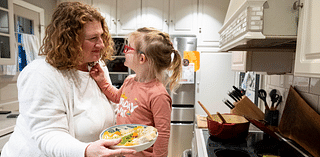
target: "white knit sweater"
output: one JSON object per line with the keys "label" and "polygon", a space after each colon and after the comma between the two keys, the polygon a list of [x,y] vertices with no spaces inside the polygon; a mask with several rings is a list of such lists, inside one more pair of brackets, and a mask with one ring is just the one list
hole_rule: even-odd
{"label": "white knit sweater", "polygon": [[[115,124],[113,109],[108,100],[99,88],[93,79],[89,76],[89,72],[84,72],[77,70],[57,70],[45,61],[43,57],[34,61],[22,70],[18,78],[17,84],[18,88],[19,110],[20,114],[17,121],[14,131],[9,140],[5,145],[1,153],[1,157],[38,157],[42,156],[71,157],[80,157],[84,156],[85,149],[89,143],[99,139],[99,133],[106,128]],[[105,72],[110,82],[108,70],[104,68]]]}

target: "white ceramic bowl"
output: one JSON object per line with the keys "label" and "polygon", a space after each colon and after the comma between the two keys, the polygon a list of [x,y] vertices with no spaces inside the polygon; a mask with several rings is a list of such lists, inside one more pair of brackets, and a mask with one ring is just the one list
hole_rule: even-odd
{"label": "white ceramic bowl", "polygon": [[[158,131],[156,137],[152,140],[148,142],[143,143],[138,145],[130,146],[117,146],[119,145],[112,146],[109,148],[116,149],[122,149],[120,148],[128,149],[132,149],[137,151],[138,152],[142,151],[152,146],[155,142],[158,136]],[[114,132],[118,130],[124,129],[133,128],[137,126],[142,126],[146,128],[147,127],[146,125],[134,124],[124,124],[122,125],[116,125],[108,128],[102,131],[100,135],[100,139],[104,139],[102,138],[103,134],[107,131],[110,132]]]}

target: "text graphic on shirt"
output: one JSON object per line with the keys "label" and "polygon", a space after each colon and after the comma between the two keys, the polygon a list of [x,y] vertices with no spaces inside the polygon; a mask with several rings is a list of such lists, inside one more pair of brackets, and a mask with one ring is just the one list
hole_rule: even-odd
{"label": "text graphic on shirt", "polygon": [[[138,106],[139,105],[134,105],[134,103],[128,101],[126,95],[125,97],[125,93],[124,92],[121,96],[119,104],[117,104],[116,113],[119,113],[121,117],[130,116]],[[136,101],[136,98],[135,99]]]}

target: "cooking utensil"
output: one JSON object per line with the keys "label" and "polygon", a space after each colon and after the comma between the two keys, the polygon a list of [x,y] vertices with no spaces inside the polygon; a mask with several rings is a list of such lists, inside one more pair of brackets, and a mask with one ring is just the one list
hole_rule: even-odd
{"label": "cooking utensil", "polygon": [[228,100],[225,101],[232,107],[232,110],[235,106]]}
{"label": "cooking utensil", "polygon": [[260,121],[256,119],[250,118],[245,116],[245,118],[258,128],[271,136],[277,139],[279,138],[275,133],[276,130],[273,130],[272,127],[268,126],[270,125],[265,125],[267,124],[263,121]]}
{"label": "cooking utensil", "polygon": [[223,114],[223,117],[226,121],[226,123],[221,123],[221,119],[220,119],[218,114],[214,114],[213,117],[213,119],[207,118],[207,122],[208,126],[209,134],[214,137],[221,139],[232,139],[245,138],[247,137],[249,128],[250,122],[247,120],[242,116],[235,115],[229,114]]}
{"label": "cooking utensil", "polygon": [[278,101],[279,95],[278,96],[277,91],[278,90],[274,89],[270,91],[269,95],[270,97],[272,102],[271,109],[274,110],[274,104]]}
{"label": "cooking utensil", "polygon": [[220,119],[221,119],[222,123],[222,124],[226,123],[226,121],[223,117],[218,111],[217,114]]}
{"label": "cooking utensil", "polygon": [[224,99],[223,102],[231,109],[235,108],[234,107],[233,104],[226,99]]}
{"label": "cooking utensil", "polygon": [[266,110],[267,110],[271,109],[269,108],[266,100],[267,94],[265,90],[264,89],[260,89],[258,92],[258,97],[264,101]]}
{"label": "cooking utensil", "polygon": [[276,110],[277,108],[280,104],[282,101],[282,96],[279,96],[278,101],[275,107]]}
{"label": "cooking utensil", "polygon": [[208,117],[211,117],[209,118],[213,119],[212,115],[210,113],[203,105],[199,100],[198,102],[205,112],[207,113]]}
{"label": "cooking utensil", "polygon": [[236,102],[240,101],[239,100],[239,99],[234,96],[231,92],[228,92],[228,95]]}
{"label": "cooking utensil", "polygon": [[241,96],[245,95],[241,92],[241,90],[234,86],[232,86],[237,93]]}

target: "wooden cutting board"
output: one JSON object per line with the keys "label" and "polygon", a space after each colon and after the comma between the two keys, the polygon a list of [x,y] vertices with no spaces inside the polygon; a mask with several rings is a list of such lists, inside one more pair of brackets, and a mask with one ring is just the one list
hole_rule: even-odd
{"label": "wooden cutting board", "polygon": [[320,141],[319,143],[320,135],[320,115],[310,107],[300,95],[296,91],[292,86],[290,88],[288,96],[279,126],[279,130],[281,135],[292,140],[296,142],[315,157],[320,157]]}
{"label": "wooden cutting board", "polygon": [[199,115],[195,116],[197,117],[197,124],[198,128],[207,128],[207,121],[206,116]]}

